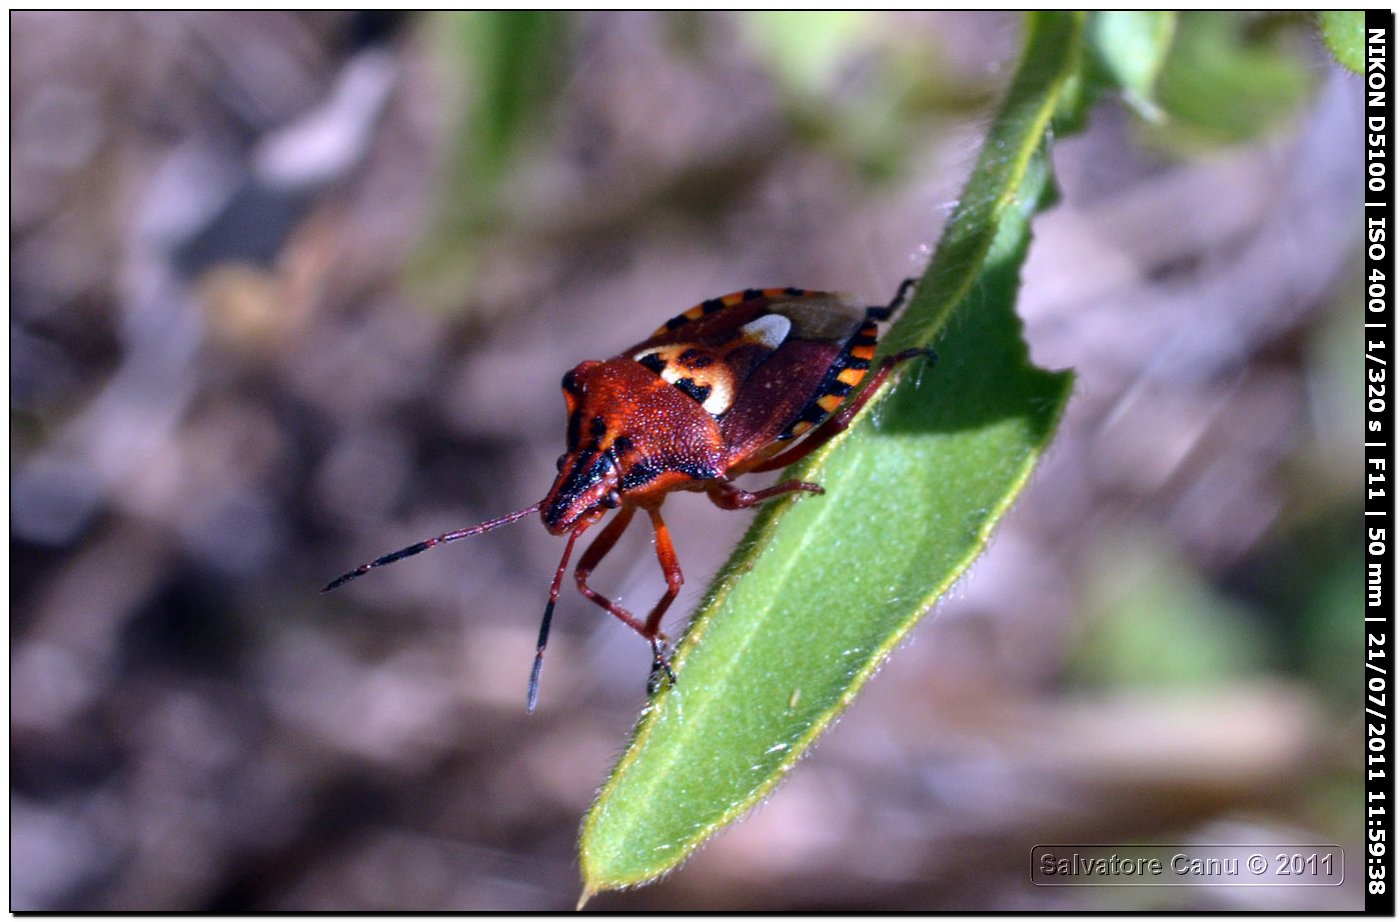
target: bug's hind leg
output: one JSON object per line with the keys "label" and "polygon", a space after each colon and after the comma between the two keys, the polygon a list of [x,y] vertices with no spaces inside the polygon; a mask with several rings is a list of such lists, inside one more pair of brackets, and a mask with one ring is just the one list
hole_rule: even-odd
{"label": "bug's hind leg", "polygon": [[750,469],[754,473],[781,469],[799,460],[824,444],[846,429],[857,414],[881,388],[895,366],[900,363],[921,356],[936,360],[938,356],[930,349],[917,348],[904,351],[884,359],[868,385],[861,390],[855,399],[812,431],[796,446]]}
{"label": "bug's hind leg", "polygon": [[725,509],[734,510],[750,507],[772,498],[794,492],[824,493],[824,489],[817,484],[799,481],[789,481],[755,492],[745,491],[726,481],[714,481],[705,491],[715,506]]}

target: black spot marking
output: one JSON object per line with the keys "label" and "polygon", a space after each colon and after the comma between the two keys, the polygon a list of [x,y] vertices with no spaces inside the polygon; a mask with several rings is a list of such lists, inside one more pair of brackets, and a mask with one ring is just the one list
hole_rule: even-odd
{"label": "black spot marking", "polygon": [[702,311],[707,314],[713,313],[723,309],[724,305],[723,301],[718,298],[711,298],[702,303]]}
{"label": "black spot marking", "polygon": [[661,474],[666,468],[654,462],[644,460],[629,467],[620,479],[619,484],[621,490],[626,491],[637,489],[649,483]]}
{"label": "black spot marking", "polygon": [[666,360],[657,353],[652,352],[637,360],[642,366],[659,375],[666,368],[667,364]]}
{"label": "black spot marking", "polygon": [[623,453],[630,451],[633,447],[633,442],[627,435],[619,435],[613,440],[612,447],[614,452]]}
{"label": "black spot marking", "polygon": [[793,287],[789,287],[784,290],[787,295],[798,297],[806,295],[806,291],[803,289]]}
{"label": "black spot marking", "polygon": [[749,288],[743,291],[742,296],[743,300],[746,301],[756,299],[763,297],[762,292],[759,290]]}
{"label": "black spot marking", "polygon": [[580,392],[576,374],[574,370],[569,370],[563,377],[561,384],[562,389],[567,392],[576,394]]}
{"label": "black spot marking", "polygon": [[851,340],[849,344],[851,348],[862,346],[872,346],[876,345],[878,340],[876,336],[862,332]]}
{"label": "black spot marking", "polygon": [[689,369],[695,370],[700,369],[710,366],[714,360],[712,356],[694,348],[690,348],[681,353],[678,359],[680,363]]}
{"label": "black spot marking", "polygon": [[721,473],[710,469],[701,462],[695,462],[672,458],[667,460],[655,459],[644,459],[629,467],[622,475],[619,482],[620,489],[625,492],[643,487],[664,473],[672,471],[680,473],[693,480],[699,481],[717,479]]}
{"label": "black spot marking", "polygon": [[850,394],[852,390],[852,386],[842,381],[837,380],[828,385],[825,392],[828,394],[844,397]]}
{"label": "black spot marking", "polygon": [[675,330],[686,325],[690,321],[682,315],[668,320],[665,325],[668,330]]}
{"label": "black spot marking", "polygon": [[709,397],[712,391],[712,387],[708,385],[697,385],[695,381],[690,377],[678,379],[674,385],[697,402],[703,404],[705,400]]}
{"label": "black spot marking", "polygon": [[868,370],[870,367],[870,361],[869,360],[851,356],[847,356],[842,366],[843,368],[848,368],[860,370]]}
{"label": "black spot marking", "polygon": [[799,417],[799,421],[804,421],[816,424],[821,422],[829,415],[818,403],[814,402],[806,407]]}
{"label": "black spot marking", "polygon": [[589,433],[592,438],[599,439],[607,433],[607,425],[605,420],[600,416],[594,416],[590,422],[590,428]]}

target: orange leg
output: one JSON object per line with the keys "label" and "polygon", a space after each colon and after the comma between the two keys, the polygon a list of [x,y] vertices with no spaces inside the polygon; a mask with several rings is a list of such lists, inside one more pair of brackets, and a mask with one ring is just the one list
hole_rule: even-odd
{"label": "orange leg", "polygon": [[910,349],[884,359],[868,385],[849,403],[837,413],[829,418],[797,445],[750,469],[754,473],[781,469],[803,458],[845,430],[863,407],[882,387],[895,365],[921,355],[936,359],[936,354],[930,349]]}
{"label": "orange leg", "polygon": [[648,682],[648,693],[655,694],[661,686],[663,680],[674,686],[676,679],[669,661],[669,639],[658,630],[661,620],[685,581],[666,526],[657,507],[648,510],[655,532],[657,557],[666,579],[667,591],[653,608],[648,617],[646,630],[653,649],[653,663]]}
{"label": "orange leg", "polygon": [[647,690],[654,694],[663,676],[674,685],[675,677],[669,663],[668,639],[659,629],[660,622],[679,592],[684,580],[668,531],[658,509],[648,509],[656,535],[656,553],[667,584],[667,590],[651,610],[644,624],[610,599],[592,589],[587,582],[594,569],[611,550],[631,520],[636,507],[623,508],[603,532],[586,550],[575,571],[576,584],[582,594],[636,631],[652,645],[653,664]]}
{"label": "orange leg", "polygon": [[581,558],[575,570],[575,580],[580,592],[591,601],[603,608],[638,633],[649,639],[646,626],[621,607],[588,586],[587,581],[598,564],[612,549],[629,524],[635,512],[635,507],[627,506],[620,510],[600,535],[589,546]]}
{"label": "orange leg", "polygon": [[657,557],[667,583],[667,591],[649,613],[646,628],[646,636],[651,637],[661,636],[658,629],[661,619],[677,595],[684,581],[683,575],[670,538],[668,529],[660,515],[659,509],[654,508],[648,510],[655,532]]}
{"label": "orange leg", "polygon": [[749,507],[778,496],[800,491],[820,494],[825,491],[822,487],[813,483],[797,481],[789,481],[755,492],[749,492],[741,489],[726,481],[714,481],[705,491],[715,505],[724,509],[736,510]]}

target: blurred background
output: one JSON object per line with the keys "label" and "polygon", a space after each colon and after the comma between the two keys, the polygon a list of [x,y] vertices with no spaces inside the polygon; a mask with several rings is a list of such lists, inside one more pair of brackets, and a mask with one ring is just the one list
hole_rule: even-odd
{"label": "blurred background", "polygon": [[[402,563],[326,597],[317,591],[330,577],[387,550],[534,503],[547,491],[564,437],[559,375],[581,359],[608,357],[699,300],[749,286],[835,287],[881,303],[928,259],[1019,52],[1021,21],[1012,14],[14,13],[11,22],[11,909],[242,910],[570,909],[581,889],[574,852],[579,821],[645,700],[646,645],[571,592],[563,596],[536,715],[522,707],[536,628],[560,546],[534,520]],[[602,909],[1352,909],[1361,907],[1360,83],[1329,60],[1303,14],[1186,14],[1180,21],[1153,125],[1110,99],[1054,155],[1064,199],[1038,220],[1020,307],[1035,360],[1080,375],[1060,436],[987,552],[773,797],[660,885],[596,899]],[[1065,843],[1341,844],[1347,883],[1328,889],[1035,889],[1028,880],[1033,845]],[[682,495],[666,507],[688,584],[668,623],[673,635],[749,518]],[[601,567],[595,585],[643,608],[662,590],[643,528]]]}

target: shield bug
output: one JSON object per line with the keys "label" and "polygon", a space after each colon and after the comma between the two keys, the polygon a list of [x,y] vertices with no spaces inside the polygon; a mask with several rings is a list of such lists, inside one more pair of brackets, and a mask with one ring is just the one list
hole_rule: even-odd
{"label": "shield bug", "polygon": [[[573,573],[579,592],[647,640],[653,655],[648,691],[675,679],[669,660],[669,642],[659,625],[684,580],[660,507],[671,491],[702,491],[721,509],[741,509],[794,492],[823,493],[818,484],[792,480],[750,493],[731,483],[739,475],[777,470],[800,459],[845,429],[898,363],[932,351],[913,349],[885,358],[859,393],[874,360],[878,321],[887,320],[904,301],[914,280],[908,279],[888,305],[868,307],[844,295],[793,288],[750,289],[707,300],[663,324],[644,341],[605,361],[585,361],[564,375],[562,386],[567,412],[566,451],[559,457],[556,481],[542,501],[502,517],[414,544],[372,561],[333,580],[323,591],[334,589],[372,569],[539,513],[548,531],[567,540],[549,590],[528,685],[527,710],[536,709],[539,678],[554,610],[575,542],[612,510],[617,512],[584,552]],[[656,554],[668,588],[644,618],[639,618],[590,587],[588,579],[640,510],[647,514],[655,533]]]}

